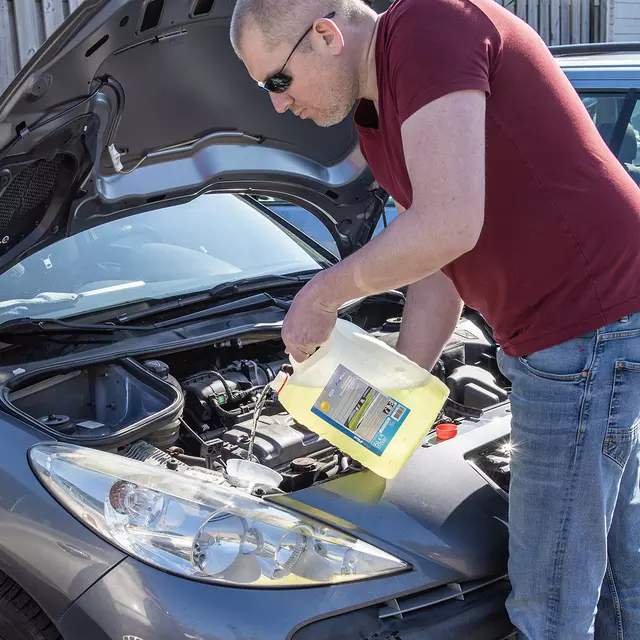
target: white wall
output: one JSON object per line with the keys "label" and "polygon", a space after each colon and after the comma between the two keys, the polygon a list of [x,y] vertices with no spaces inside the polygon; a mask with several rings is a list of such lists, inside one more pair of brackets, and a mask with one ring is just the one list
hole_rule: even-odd
{"label": "white wall", "polygon": [[610,9],[612,14],[610,23],[609,40],[614,41],[640,41],[640,0],[608,0],[613,3]]}

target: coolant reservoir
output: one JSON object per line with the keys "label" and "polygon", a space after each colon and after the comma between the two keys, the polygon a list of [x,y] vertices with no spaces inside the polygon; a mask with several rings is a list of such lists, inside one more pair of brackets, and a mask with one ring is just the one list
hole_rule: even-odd
{"label": "coolant reservoir", "polygon": [[433,424],[449,393],[446,385],[403,355],[350,322],[338,319],[330,338],[308,359],[302,363],[292,361],[293,371],[291,376],[281,371],[270,386],[278,393],[280,401],[294,419],[319,435],[378,475],[389,479],[394,477],[421,443]]}

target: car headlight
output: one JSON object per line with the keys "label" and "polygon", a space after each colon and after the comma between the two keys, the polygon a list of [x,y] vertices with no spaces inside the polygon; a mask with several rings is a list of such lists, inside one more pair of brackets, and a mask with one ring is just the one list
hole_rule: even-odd
{"label": "car headlight", "polygon": [[66,444],[34,445],[29,454],[33,469],[46,487],[66,508],[90,528],[130,555],[159,568],[185,577],[232,585],[267,587],[290,587],[334,584],[375,577],[408,569],[405,562],[359,539],[319,522],[230,487],[108,453]]}

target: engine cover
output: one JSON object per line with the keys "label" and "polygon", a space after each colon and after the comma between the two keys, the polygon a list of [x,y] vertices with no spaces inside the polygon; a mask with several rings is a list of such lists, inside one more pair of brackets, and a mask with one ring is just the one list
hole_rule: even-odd
{"label": "engine cover", "polygon": [[[289,464],[292,460],[310,456],[331,447],[330,443],[323,439],[313,432],[300,425],[286,412],[263,414],[259,420],[254,445],[253,452],[262,464],[273,468],[277,468]],[[246,457],[252,426],[252,417],[236,422],[233,428],[227,431],[222,437],[224,444],[222,455],[224,459],[235,457]]]}

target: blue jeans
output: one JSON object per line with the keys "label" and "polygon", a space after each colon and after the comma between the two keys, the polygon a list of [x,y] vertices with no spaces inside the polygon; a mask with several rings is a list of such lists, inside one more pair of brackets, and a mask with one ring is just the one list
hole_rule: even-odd
{"label": "blue jeans", "polygon": [[512,383],[512,449],[509,519],[510,524],[509,569],[512,588],[506,607],[521,640],[640,640],[640,312],[587,335],[522,358],[511,358],[499,350],[498,361],[501,370]]}

